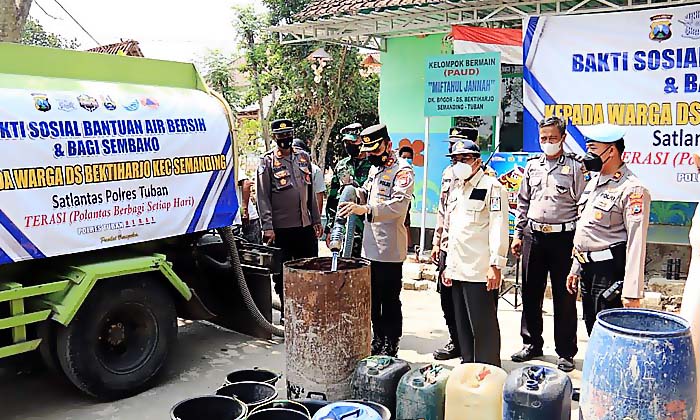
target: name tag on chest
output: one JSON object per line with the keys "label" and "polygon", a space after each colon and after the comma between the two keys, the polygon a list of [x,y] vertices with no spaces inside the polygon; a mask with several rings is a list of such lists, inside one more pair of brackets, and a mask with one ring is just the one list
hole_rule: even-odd
{"label": "name tag on chest", "polygon": [[603,191],[595,200],[594,207],[604,211],[610,211],[619,197],[619,193],[615,192],[607,191]]}

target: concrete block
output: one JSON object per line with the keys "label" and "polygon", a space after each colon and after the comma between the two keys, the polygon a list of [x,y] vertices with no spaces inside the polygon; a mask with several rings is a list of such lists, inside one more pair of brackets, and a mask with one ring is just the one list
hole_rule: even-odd
{"label": "concrete block", "polygon": [[433,266],[424,265],[422,270],[421,273],[421,279],[429,281],[434,282],[437,280],[437,271],[435,267]]}
{"label": "concrete block", "polygon": [[663,310],[662,298],[662,294],[657,292],[646,292],[644,298],[641,303],[641,307],[648,309]]}
{"label": "concrete block", "polygon": [[421,271],[420,264],[411,263],[407,263],[403,265],[403,279],[417,280],[421,280]]}
{"label": "concrete block", "polygon": [[416,288],[415,290],[423,291],[428,290],[433,286],[433,283],[429,281],[419,281],[417,282],[416,283]]}
{"label": "concrete block", "polygon": [[403,290],[416,290],[416,283],[418,283],[414,280],[406,279],[404,279],[402,284]]}

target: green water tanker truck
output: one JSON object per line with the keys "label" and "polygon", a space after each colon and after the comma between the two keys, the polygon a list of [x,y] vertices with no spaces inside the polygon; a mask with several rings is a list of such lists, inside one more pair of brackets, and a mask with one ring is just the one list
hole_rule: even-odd
{"label": "green water tanker truck", "polygon": [[153,383],[176,344],[178,319],[207,319],[231,329],[263,339],[282,332],[270,323],[272,311],[269,275],[281,271],[277,249],[247,244],[234,236],[231,228],[238,206],[235,190],[235,139],[231,112],[225,101],[207,88],[192,64],[188,64],[0,43],[0,280],[0,363],[9,363],[28,352],[37,352],[46,364],[85,393],[101,399],[116,399],[142,391]]}

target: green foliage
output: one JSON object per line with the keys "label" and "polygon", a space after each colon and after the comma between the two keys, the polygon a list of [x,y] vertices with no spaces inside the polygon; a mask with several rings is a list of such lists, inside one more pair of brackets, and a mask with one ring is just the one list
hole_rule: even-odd
{"label": "green foliage", "polygon": [[241,156],[258,153],[262,145],[260,141],[261,135],[261,124],[259,120],[251,119],[245,119],[240,125],[238,129],[238,134],[237,138],[238,142],[238,150],[239,156]]}
{"label": "green foliage", "polygon": [[[379,84],[377,75],[364,78],[359,74],[361,58],[357,50],[335,45],[321,44],[303,44],[281,45],[276,35],[267,31],[265,27],[291,22],[294,15],[304,8],[310,0],[263,0],[269,14],[258,14],[250,7],[234,7],[236,17],[234,23],[237,31],[239,46],[245,55],[246,65],[240,70],[250,78],[252,85],[242,101],[243,105],[254,104],[274,92],[274,102],[270,115],[263,115],[262,137],[267,138],[266,131],[270,120],[283,117],[292,119],[297,127],[296,136],[307,141],[318,164],[323,167],[334,162],[345,154],[339,146],[336,138],[341,127],[354,122],[359,122],[368,125],[377,122]],[[319,71],[319,62],[308,60],[309,55],[322,46],[333,58]]]}
{"label": "green foliage", "polygon": [[233,77],[233,69],[232,65],[234,58],[225,56],[220,50],[214,50],[209,52],[202,63],[205,73],[204,78],[209,87],[222,94],[231,107],[235,109],[241,104],[243,93],[235,85]]}
{"label": "green foliage", "polygon": [[21,34],[20,42],[21,44],[65,49],[78,49],[80,46],[76,39],[69,40],[57,34],[47,32],[39,22],[30,17],[27,20]]}

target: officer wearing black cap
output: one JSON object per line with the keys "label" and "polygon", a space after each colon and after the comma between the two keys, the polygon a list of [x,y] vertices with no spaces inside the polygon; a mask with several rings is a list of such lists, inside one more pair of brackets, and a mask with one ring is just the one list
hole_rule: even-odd
{"label": "officer wearing black cap", "polygon": [[364,256],[371,261],[372,305],[372,318],[373,330],[372,353],[396,356],[402,331],[402,317],[400,295],[402,284],[402,266],[407,254],[407,236],[404,221],[412,195],[414,186],[414,173],[411,165],[405,160],[398,157],[392,146],[386,126],[382,124],[369,127],[360,133],[362,143],[361,152],[366,152],[369,162],[373,165],[368,178],[363,187],[359,189],[360,203],[341,203],[338,210],[339,215],[344,216],[354,214],[365,217],[365,226],[363,234],[363,246]]}
{"label": "officer wearing black cap", "polygon": [[[446,215],[448,198],[453,186],[454,176],[452,172],[452,165],[450,165],[443,171],[435,232],[433,236],[433,247],[431,255],[432,261],[438,265],[438,278],[441,278],[445,270],[448,240],[448,229],[444,222]],[[454,311],[454,306],[451,287],[444,286],[440,280],[437,286],[441,299],[441,305],[450,336],[450,340],[444,348],[437,349],[433,354],[435,360],[448,360],[460,357],[460,350],[457,335],[457,328]],[[456,142],[466,140],[476,143],[478,138],[478,132],[477,128],[461,127],[454,127],[449,131],[449,153]],[[452,164],[456,162],[453,158]]]}
{"label": "officer wearing black cap", "polygon": [[[361,142],[359,135],[363,128],[361,124],[357,123],[353,123],[341,129],[340,133],[343,144],[348,156],[338,162],[334,170],[334,174],[331,183],[326,206],[326,211],[327,223],[325,229],[327,246],[330,246],[330,236],[329,234],[334,223],[340,194],[344,186],[349,185],[362,186],[366,180],[372,165],[369,162],[360,152]],[[355,225],[355,229],[352,256],[357,257],[361,256],[362,248],[363,224],[362,220],[358,218]]]}
{"label": "officer wearing black cap", "polygon": [[484,173],[478,145],[470,140],[460,140],[455,143],[450,155],[456,162],[453,166],[454,185],[449,195],[444,223],[449,229],[449,236],[446,267],[441,280],[445,286],[452,288],[458,336],[463,363],[484,363],[500,366],[500,334],[496,304],[501,281],[501,271],[506,265],[509,241],[508,232],[508,201],[507,191],[497,179]]}
{"label": "officer wearing black cap", "polygon": [[[282,248],[282,258],[284,262],[295,259],[314,257],[318,256],[318,239],[322,233],[320,213],[312,189],[312,170],[310,156],[303,150],[292,147],[294,132],[293,123],[286,118],[271,122],[271,131],[277,147],[262,156],[257,173],[257,199],[263,232],[263,242]],[[283,302],[283,280],[281,274],[273,277],[276,290]]]}
{"label": "officer wearing black cap", "polygon": [[587,185],[579,202],[580,217],[574,236],[574,257],[567,284],[570,293],[576,294],[580,283],[585,325],[590,336],[598,312],[605,309],[624,307],[637,308],[644,295],[644,277],[646,253],[646,240],[648,229],[651,198],[649,191],[623,161],[625,127],[607,124],[581,128],[587,142],[588,152],[584,159],[585,168],[594,173]]}

